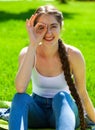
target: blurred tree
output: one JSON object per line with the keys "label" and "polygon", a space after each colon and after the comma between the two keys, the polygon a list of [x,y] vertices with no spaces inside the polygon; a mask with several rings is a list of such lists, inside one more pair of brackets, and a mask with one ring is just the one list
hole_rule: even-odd
{"label": "blurred tree", "polygon": [[61,2],[61,3],[65,3],[65,4],[69,1],[67,0],[57,0]]}

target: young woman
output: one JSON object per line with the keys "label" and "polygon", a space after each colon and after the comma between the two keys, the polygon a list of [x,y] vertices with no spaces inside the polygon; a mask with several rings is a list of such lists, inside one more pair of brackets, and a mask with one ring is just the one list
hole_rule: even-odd
{"label": "young woman", "polygon": [[[54,7],[50,5],[45,5],[47,6],[42,6],[37,9],[35,13],[31,18],[26,20],[26,25],[29,36],[30,42],[29,46],[21,50],[19,60],[19,69],[16,77],[16,81],[15,81],[17,93],[14,97],[12,104],[9,123],[9,130],[27,130],[29,126],[29,128],[56,128],[56,130],[75,130],[80,124],[81,130],[85,130],[84,109],[91,121],[95,122],[95,111],[92,103],[89,97],[86,89],[85,68],[85,62],[83,57],[80,51],[76,48],[66,44],[64,44],[60,38],[60,33],[62,26],[63,17],[61,12]],[[32,91],[33,92],[31,96],[25,93],[30,79],[32,79],[33,86]]]}

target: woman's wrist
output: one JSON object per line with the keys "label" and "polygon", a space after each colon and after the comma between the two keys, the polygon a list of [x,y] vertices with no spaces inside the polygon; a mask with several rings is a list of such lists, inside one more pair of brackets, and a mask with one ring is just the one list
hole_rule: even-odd
{"label": "woman's wrist", "polygon": [[36,51],[37,45],[34,45],[30,43],[29,48],[28,46],[28,50],[29,50],[33,53],[37,52]]}

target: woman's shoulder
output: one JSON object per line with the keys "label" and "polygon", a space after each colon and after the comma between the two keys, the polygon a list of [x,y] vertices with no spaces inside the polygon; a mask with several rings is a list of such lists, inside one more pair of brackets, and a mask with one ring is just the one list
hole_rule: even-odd
{"label": "woman's shoulder", "polygon": [[76,58],[84,56],[83,55],[81,51],[81,50],[74,46],[65,44],[66,50],[68,54],[68,56],[72,58],[73,56],[73,59]]}
{"label": "woman's shoulder", "polygon": [[82,52],[76,47],[71,45],[65,44],[66,50],[69,55],[72,54],[80,54]]}
{"label": "woman's shoulder", "polygon": [[22,48],[19,55],[21,56],[26,54],[28,49],[28,46],[27,46],[23,48]]}
{"label": "woman's shoulder", "polygon": [[70,63],[75,65],[75,64],[79,65],[78,64],[86,62],[84,60],[84,57],[81,51],[81,50],[76,47],[69,45],[65,44],[68,55],[68,56]]}
{"label": "woman's shoulder", "polygon": [[19,54],[18,61],[19,59],[19,64],[22,62],[27,52],[28,48],[29,47],[26,47],[22,48]]}

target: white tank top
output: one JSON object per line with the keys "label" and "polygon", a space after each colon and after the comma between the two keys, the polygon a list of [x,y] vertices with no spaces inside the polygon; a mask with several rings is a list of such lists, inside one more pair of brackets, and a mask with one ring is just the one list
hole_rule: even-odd
{"label": "white tank top", "polygon": [[31,75],[32,81],[32,92],[40,96],[48,98],[53,98],[54,95],[61,91],[64,91],[70,94],[69,88],[65,80],[64,73],[62,73],[57,76],[51,77],[47,77],[42,75],[37,71],[35,67],[34,67],[32,71],[32,77]]}

